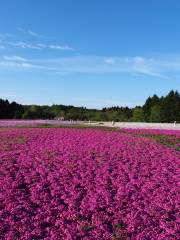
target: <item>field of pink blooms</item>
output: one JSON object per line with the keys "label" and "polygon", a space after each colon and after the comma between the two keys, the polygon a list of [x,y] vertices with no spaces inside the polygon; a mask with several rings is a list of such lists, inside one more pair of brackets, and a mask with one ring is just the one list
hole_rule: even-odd
{"label": "field of pink blooms", "polygon": [[[180,233],[180,201],[180,194],[178,184],[180,177],[179,171],[180,155],[177,149],[160,143],[143,135],[148,132],[135,130],[113,131],[94,129],[46,128],[0,128],[0,240],[36,240],[40,239],[53,240],[126,240],[130,239],[145,240],[174,240],[179,239]],[[174,132],[151,130],[151,135],[175,135],[175,139],[179,139],[179,132]]]}
{"label": "field of pink blooms", "polygon": [[0,120],[0,128],[15,127],[33,127],[45,125],[51,125],[49,126],[58,125],[67,125],[65,124],[71,125],[81,123],[80,121],[68,121],[52,120],[13,120],[15,119],[11,120],[7,119],[9,120]]}

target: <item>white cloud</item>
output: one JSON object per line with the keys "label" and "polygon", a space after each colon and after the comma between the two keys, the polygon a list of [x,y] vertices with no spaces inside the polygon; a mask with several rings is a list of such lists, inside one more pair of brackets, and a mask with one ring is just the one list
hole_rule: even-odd
{"label": "white cloud", "polygon": [[[69,51],[73,51],[76,50],[72,47],[68,45],[56,44],[51,42],[47,44],[46,44],[43,42],[37,42],[37,39],[34,39],[33,43],[31,42],[26,42],[21,40],[19,41],[13,41],[13,39],[15,39],[13,35],[6,33],[0,33],[0,49],[5,49],[9,47],[9,46],[14,47],[26,49],[36,49],[38,50],[45,49]],[[47,37],[45,37],[36,32],[35,32],[30,29],[27,30],[20,27],[17,28],[18,31],[28,35],[30,36],[42,38],[47,38]],[[16,40],[18,37],[19,36],[16,36]],[[50,39],[50,37],[48,37],[48,39]],[[10,40],[11,37],[11,42]]]}
{"label": "white cloud", "polygon": [[49,45],[48,47],[51,49],[64,50],[68,50],[72,51],[75,49],[66,45],[65,46],[61,45]]}
{"label": "white cloud", "polygon": [[23,48],[36,49],[40,49],[40,47],[35,44],[31,44],[19,41],[20,42],[14,42],[16,43],[13,42],[9,43],[11,46]]}
{"label": "white cloud", "polygon": [[23,42],[21,41],[17,42],[12,42],[8,43],[10,46],[22,48],[27,49],[36,49],[40,50],[41,49],[46,49],[44,48],[48,49],[61,50],[71,51],[74,51],[74,48],[71,47],[66,45],[53,45],[51,44],[49,45],[41,43],[35,43],[35,44]]}
{"label": "white cloud", "polygon": [[37,43],[37,46],[41,48],[47,48],[49,46],[45,45],[47,44]]}
{"label": "white cloud", "polygon": [[53,59],[39,60],[39,62],[42,65],[50,67],[50,66],[59,73],[73,73],[71,72],[78,73],[111,73],[121,73],[119,72],[139,73],[149,75],[155,75],[155,68],[154,70],[150,64],[149,66],[148,60],[144,60],[143,65],[141,61],[138,63],[136,58],[134,57],[129,57],[127,62],[127,59],[122,57],[111,57],[111,58],[96,56],[77,56],[75,57]]}
{"label": "white cloud", "polygon": [[0,67],[16,67],[20,66],[20,64],[16,62],[6,61],[0,61]]}
{"label": "white cloud", "polygon": [[152,76],[159,77],[163,77],[163,75],[158,72],[155,66],[156,64],[157,63],[153,61],[155,60],[151,58],[148,58],[150,59],[142,57],[138,56],[137,56],[132,59],[133,63],[133,67],[134,71],[137,71],[135,72],[139,73]]}
{"label": "white cloud", "polygon": [[136,66],[138,67],[134,67],[134,71],[138,73],[151,76],[163,78],[164,77],[166,77],[161,74],[157,72],[156,72],[152,69],[146,66]]}
{"label": "white cloud", "polygon": [[[122,74],[136,74],[165,79],[169,79],[168,76],[177,76],[180,72],[180,57],[173,59],[156,59],[141,57],[117,57],[87,56],[81,56],[67,57],[47,59],[26,59],[22,57],[18,56],[4,56],[0,58],[0,67],[6,67],[13,68],[17,67],[20,69],[28,69],[48,72],[48,73],[65,75],[70,74],[106,74],[111,73]],[[40,47],[46,47],[45,45]]]}
{"label": "white cloud", "polygon": [[29,60],[19,56],[13,55],[15,56],[4,56],[0,57],[0,67],[16,68],[20,69],[29,68],[36,68],[36,66],[31,62]]}
{"label": "white cloud", "polygon": [[25,35],[28,36],[36,38],[47,39],[56,39],[55,37],[42,35],[42,34],[35,31],[31,29],[26,29],[21,27],[17,27],[16,30]]}
{"label": "white cloud", "polygon": [[15,28],[20,32],[24,33],[22,34],[27,34],[32,36],[35,37],[44,37],[42,35],[36,32],[31,30],[31,29],[26,30],[26,29],[19,27]]}
{"label": "white cloud", "polygon": [[41,35],[31,30],[26,31],[32,36],[37,37],[41,37]]}
{"label": "white cloud", "polygon": [[36,66],[31,65],[33,64],[21,62],[11,61],[0,61],[0,67],[16,68],[20,69],[27,68],[35,68]]}
{"label": "white cloud", "polygon": [[21,63],[21,66],[24,68],[32,68],[37,67],[29,63]]}
{"label": "white cloud", "polygon": [[26,62],[27,60],[26,59],[19,56],[3,56],[3,59],[9,61],[17,61]]}
{"label": "white cloud", "polygon": [[[172,75],[175,74],[180,73],[180,56],[175,59],[163,59],[159,58],[155,59],[143,57],[113,57],[91,56],[76,56],[74,57],[70,57],[54,59],[41,59],[36,61],[36,63],[60,74],[79,73],[120,73],[137,74],[167,79],[168,75]],[[113,59],[113,61],[109,61],[107,65],[107,59]]]}

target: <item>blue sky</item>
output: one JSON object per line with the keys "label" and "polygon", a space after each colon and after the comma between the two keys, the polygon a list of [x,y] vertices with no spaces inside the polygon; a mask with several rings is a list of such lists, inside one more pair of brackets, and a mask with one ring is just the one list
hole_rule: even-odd
{"label": "blue sky", "polygon": [[180,0],[174,0],[139,0],[135,1],[131,0],[50,0],[20,0],[16,1],[8,0],[1,0],[0,11],[0,98],[7,98],[25,104],[69,104],[78,106],[97,107],[120,105],[125,106],[132,106],[143,104],[146,98],[155,93],[161,96],[166,94],[172,89],[180,91],[180,33],[179,29],[180,19]]}

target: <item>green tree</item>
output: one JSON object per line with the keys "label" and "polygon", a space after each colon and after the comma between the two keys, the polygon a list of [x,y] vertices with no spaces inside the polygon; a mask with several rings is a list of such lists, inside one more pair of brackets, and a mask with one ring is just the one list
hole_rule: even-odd
{"label": "green tree", "polygon": [[160,100],[158,96],[157,95],[153,95],[153,97],[148,97],[148,98],[143,106],[144,116],[146,122],[149,122],[150,121],[151,109],[152,107],[159,104],[160,102]]}
{"label": "green tree", "polygon": [[135,122],[144,122],[144,112],[142,108],[138,107],[137,107],[133,109],[133,116],[132,120]]}
{"label": "green tree", "polygon": [[176,91],[170,91],[168,95],[167,96],[163,98],[161,105],[161,121],[164,122],[169,122],[180,121],[180,96],[178,92]]}
{"label": "green tree", "polygon": [[157,123],[161,121],[161,109],[160,105],[155,105],[151,107],[150,118],[150,122],[157,122]]}

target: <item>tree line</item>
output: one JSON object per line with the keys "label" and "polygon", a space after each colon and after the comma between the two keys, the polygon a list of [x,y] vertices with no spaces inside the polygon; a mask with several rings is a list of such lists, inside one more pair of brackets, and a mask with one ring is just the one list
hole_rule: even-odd
{"label": "tree line", "polygon": [[67,120],[71,119],[72,120],[110,121],[118,121],[123,122],[127,121],[142,122],[180,122],[180,95],[178,91],[171,90],[166,96],[160,97],[153,95],[152,97],[148,97],[143,106],[137,106],[133,108],[125,107],[116,107],[104,108],[100,110],[94,109],[88,109],[84,107],[79,107],[60,105],[54,105],[50,106],[46,105],[42,106],[36,105],[22,105],[15,102],[10,102],[7,100],[0,99],[0,119],[48,119],[63,118]]}

